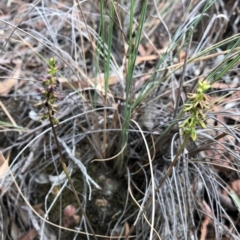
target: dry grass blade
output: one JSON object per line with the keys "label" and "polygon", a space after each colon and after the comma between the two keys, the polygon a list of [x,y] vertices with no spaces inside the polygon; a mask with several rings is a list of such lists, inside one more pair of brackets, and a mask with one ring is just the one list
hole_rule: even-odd
{"label": "dry grass blade", "polygon": [[1,151],[0,152],[0,179],[2,179],[7,173],[9,169],[9,158],[10,154],[8,155],[7,159],[5,159]]}

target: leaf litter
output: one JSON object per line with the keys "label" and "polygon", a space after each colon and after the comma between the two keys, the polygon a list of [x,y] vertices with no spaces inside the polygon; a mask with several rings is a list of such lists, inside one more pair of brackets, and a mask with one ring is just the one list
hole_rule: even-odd
{"label": "leaf litter", "polygon": [[[57,152],[49,130],[40,138],[37,136],[48,128],[48,123],[28,119],[28,113],[39,97],[35,91],[37,79],[45,73],[47,67],[44,60],[57,54],[62,86],[67,96],[60,104],[61,111],[60,118],[63,122],[57,134],[68,148],[65,155],[72,155],[88,168],[90,176],[105,189],[114,186],[110,196],[99,190],[93,189],[91,202],[85,202],[87,210],[91,215],[92,221],[97,230],[107,235],[126,236],[134,222],[134,213],[140,211],[128,197],[127,187],[129,183],[140,203],[151,194],[148,189],[150,180],[148,169],[141,167],[146,165],[146,153],[139,133],[133,126],[126,149],[126,165],[134,174],[142,169],[142,173],[126,180],[126,176],[120,178],[111,172],[113,165],[109,160],[110,167],[102,173],[102,165],[88,164],[94,159],[103,159],[102,149],[106,149],[109,158],[118,154],[119,150],[118,136],[120,127],[118,123],[114,122],[108,132],[108,141],[104,146],[102,139],[104,112],[93,108],[98,104],[105,108],[105,96],[109,96],[108,108],[109,120],[122,118],[121,108],[126,104],[126,98],[121,92],[121,83],[124,72],[115,72],[108,78],[109,90],[106,95],[104,87],[104,70],[96,74],[93,70],[93,55],[85,38],[85,64],[78,60],[77,53],[72,54],[75,61],[70,60],[69,55],[74,51],[73,45],[65,39],[70,38],[71,28],[67,15],[58,22],[53,18],[49,20],[40,17],[50,6],[55,12],[55,18],[66,12],[69,1],[60,1],[52,5],[37,5],[34,11],[26,17],[19,27],[26,32],[17,31],[10,40],[9,45],[5,50],[4,56],[9,60],[7,66],[12,68],[10,72],[2,62],[1,74],[6,77],[0,81],[0,90],[1,100],[6,107],[18,126],[32,130],[20,137],[18,132],[4,133],[4,144],[0,147],[4,154],[11,149],[13,157],[27,144],[35,138],[40,139],[34,147],[34,141],[21,155],[10,167],[14,175],[25,190],[24,194],[31,200],[33,205],[42,204],[38,209],[43,215],[48,209],[43,207],[43,202],[48,206],[55,201],[56,203],[48,218],[62,226],[83,228],[84,222],[79,216],[70,191],[65,188],[60,195],[63,201],[50,191],[54,186],[64,184],[64,179],[60,182],[60,169],[57,163]],[[237,171],[232,171],[231,167],[238,169],[239,151],[239,131],[236,127],[239,123],[239,96],[238,92],[239,82],[236,73],[231,72],[227,78],[212,85],[211,102],[216,103],[209,114],[213,122],[209,122],[207,132],[203,132],[197,147],[190,146],[185,150],[189,152],[194,148],[204,146],[205,141],[210,140],[212,144],[193,157],[203,158],[203,164],[189,160],[189,175],[185,180],[178,175],[185,170],[180,163],[175,174],[179,182],[174,185],[182,191],[187,187],[193,188],[193,180],[203,184],[198,197],[188,195],[189,200],[198,204],[200,211],[194,210],[194,218],[193,230],[188,229],[189,236],[198,235],[200,239],[212,239],[216,236],[220,236],[224,239],[239,238],[239,223],[237,218],[238,212],[232,203],[239,197],[239,179]],[[173,113],[179,78],[181,71],[171,74],[173,67],[156,75],[156,79],[160,79],[169,74],[168,82],[163,82],[152,91],[139,105],[133,116],[140,124],[148,138],[154,128],[153,140],[162,133],[166,127],[165,123],[172,123],[172,118],[168,115]],[[136,63],[135,77],[132,93],[133,98],[137,98],[140,91],[148,82],[158,60],[167,50],[169,43],[166,29],[156,20],[156,16],[150,15],[148,31],[154,46],[143,41],[140,45]],[[181,209],[188,210],[185,205],[181,206],[182,201],[187,201],[184,196],[171,190],[173,186],[168,182],[156,195],[161,204],[157,205],[156,214],[160,216],[154,228],[167,239],[186,239],[187,235],[183,227],[188,219],[181,218]],[[23,214],[16,210],[14,214],[20,216],[20,222],[12,223],[12,238],[17,239],[39,239],[42,224],[23,203],[25,213],[34,219],[30,226],[29,219],[23,221]],[[170,149],[171,141],[166,137],[160,144],[156,142],[156,155],[153,161],[157,181],[162,178],[162,173],[171,159],[171,152],[180,146],[176,140]],[[202,60],[201,65],[189,64],[183,85],[183,94],[191,88],[193,78],[203,76],[219,63],[212,58],[212,61]],[[31,7],[27,2],[11,2],[10,8],[4,7],[6,20],[16,25],[21,21],[24,14]],[[76,163],[72,168],[74,182],[77,186],[80,194],[84,194],[83,201],[87,199],[88,188],[87,179],[83,180]],[[138,223],[135,232],[139,235],[138,239],[147,239],[149,228],[147,224]],[[216,7],[219,12],[224,5],[228,14],[238,11],[226,1],[218,1]],[[182,49],[174,60],[174,65],[182,64],[186,56],[186,49]],[[14,198],[19,197],[15,188],[5,195],[6,201],[12,203]],[[173,30],[176,24],[173,19],[181,15],[180,7],[172,20],[169,14],[165,19]],[[209,185],[215,186],[208,176],[220,182],[214,195],[207,191]],[[59,234],[59,239],[73,239],[73,235],[55,230],[53,236]],[[97,10],[96,3],[91,4],[87,0],[84,6],[85,12]],[[230,25],[236,33],[237,20],[233,13],[230,17]],[[9,168],[8,161],[3,161],[0,168],[2,177]],[[224,124],[234,125],[226,135],[216,140],[213,139],[226,131]],[[58,40],[48,49],[41,43],[45,42],[50,45],[50,40],[57,36]],[[83,44],[80,36],[74,36],[75,46]],[[216,199],[220,199],[221,203],[228,212],[220,211]],[[12,30],[11,26],[6,24],[5,33],[8,37]],[[201,40],[201,29],[198,28],[194,37]],[[17,99],[18,105],[11,108],[13,98]],[[20,57],[21,60],[12,67],[11,62]],[[222,227],[214,229],[217,221],[221,221]],[[161,2],[161,9],[169,7],[166,3]],[[174,221],[183,226],[178,229],[174,226]],[[116,52],[113,53],[119,63],[121,59]],[[51,237],[52,229],[43,233]],[[121,44],[116,42],[116,50],[121,49]],[[12,213],[12,208],[8,206],[8,216]],[[150,34],[151,26],[157,30]],[[149,219],[151,214],[150,209],[146,213]],[[215,218],[217,214],[224,216],[220,219]],[[193,5],[198,6],[199,1],[193,1]],[[214,28],[216,36],[211,37],[212,41],[218,37]],[[173,139],[174,131],[170,134],[169,139]],[[214,167],[208,165],[208,161],[214,163]],[[22,86],[21,78],[27,79]],[[71,85],[77,90],[73,94]],[[164,62],[160,68],[167,68]],[[63,214],[63,218],[59,218],[59,212]],[[74,239],[82,239],[77,234]],[[222,98],[221,92],[228,95]],[[195,164],[202,165],[194,169]],[[1,204],[6,210],[6,203]],[[159,222],[166,222],[165,227]],[[31,33],[37,38],[31,38]],[[90,93],[89,88],[95,90]],[[101,101],[96,97],[100,95]],[[120,216],[116,221],[115,216]],[[205,21],[203,26],[209,22]],[[43,181],[38,181],[42,177]]]}

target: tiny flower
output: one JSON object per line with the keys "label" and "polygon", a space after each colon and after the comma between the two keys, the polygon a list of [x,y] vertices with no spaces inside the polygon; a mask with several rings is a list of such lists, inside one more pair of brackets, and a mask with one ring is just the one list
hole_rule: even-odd
{"label": "tiny flower", "polygon": [[205,123],[201,120],[198,120],[199,125],[203,128],[207,128],[206,127]]}
{"label": "tiny flower", "polygon": [[195,128],[191,128],[191,130],[190,135],[193,141],[195,141],[197,137],[197,136]]}
{"label": "tiny flower", "polygon": [[184,107],[184,112],[186,112],[190,111],[193,107],[193,105],[191,104],[185,104]]}
{"label": "tiny flower", "polygon": [[52,121],[54,125],[58,125],[59,127],[60,124],[57,118],[52,118]]}
{"label": "tiny flower", "polygon": [[198,94],[192,93],[188,93],[187,95],[189,99],[195,99],[197,95]]}

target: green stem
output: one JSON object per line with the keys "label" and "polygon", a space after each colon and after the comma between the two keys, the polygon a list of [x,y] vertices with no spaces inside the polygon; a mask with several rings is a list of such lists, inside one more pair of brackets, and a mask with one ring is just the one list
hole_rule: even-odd
{"label": "green stem", "polygon": [[76,190],[71,180],[71,178],[69,174],[68,170],[64,161],[64,160],[61,148],[59,142],[57,138],[57,136],[54,125],[52,118],[52,116],[50,108],[48,108],[49,119],[52,130],[57,147],[58,152],[60,157],[60,162],[64,172],[70,184],[74,194],[75,198],[77,201],[82,213],[84,216],[87,224],[89,228],[92,233],[95,240],[97,240],[96,235],[85,212],[83,208],[79,198],[77,194]]}
{"label": "green stem", "polygon": [[[188,142],[190,137],[191,136],[187,135],[184,140],[181,146],[169,167],[166,173],[159,184],[155,190],[155,191],[156,192],[151,194],[155,194],[162,186],[166,179],[169,175],[171,172],[173,168],[177,163],[179,157],[182,153]],[[144,213],[147,209],[151,203],[152,201],[152,197],[150,197],[145,206],[143,209],[141,214],[145,214]],[[127,235],[126,238],[132,233],[134,229],[136,224],[132,226]]]}
{"label": "green stem", "polygon": [[[183,143],[182,144],[176,155],[174,159],[170,165],[165,175],[162,179],[158,186],[155,190],[156,193],[159,189],[160,189],[164,182],[171,172],[174,166],[175,166],[180,155],[183,151],[190,137],[191,136],[186,136]],[[149,199],[145,207],[146,210],[147,204],[149,204],[151,201],[151,199]]]}

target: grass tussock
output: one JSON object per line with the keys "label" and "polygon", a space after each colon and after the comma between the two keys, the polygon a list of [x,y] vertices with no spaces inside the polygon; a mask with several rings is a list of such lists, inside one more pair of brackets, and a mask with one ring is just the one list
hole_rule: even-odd
{"label": "grass tussock", "polygon": [[[239,140],[239,64],[240,56],[239,1],[164,1],[160,0],[112,1],[53,1],[37,0],[31,1],[1,1],[0,6],[0,47],[0,188],[1,192],[0,207],[0,233],[3,239],[200,239],[239,239]],[[47,84],[39,93],[40,78],[46,80],[54,60],[54,78],[57,83],[52,92]],[[40,102],[43,108],[48,109],[48,115],[35,106]],[[57,92],[59,96],[52,98],[53,92]]]}

